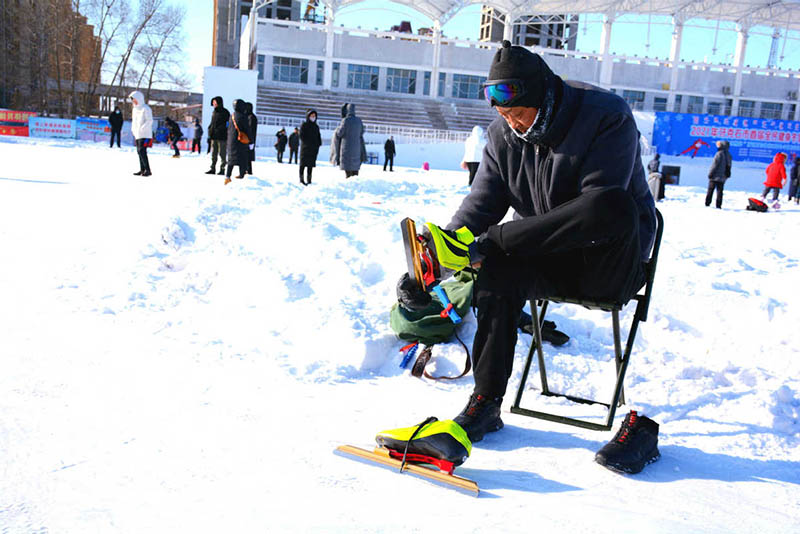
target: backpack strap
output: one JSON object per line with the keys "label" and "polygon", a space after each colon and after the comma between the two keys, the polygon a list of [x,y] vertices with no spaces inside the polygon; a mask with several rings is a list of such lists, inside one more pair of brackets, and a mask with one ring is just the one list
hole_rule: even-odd
{"label": "backpack strap", "polygon": [[419,378],[423,376],[432,380],[455,380],[463,377],[472,369],[472,359],[468,348],[462,340],[458,336],[455,332],[455,336],[466,352],[466,359],[464,369],[458,376],[434,376],[428,373],[425,368],[432,357],[432,346],[426,346],[418,356],[412,368],[411,372],[412,376]]}

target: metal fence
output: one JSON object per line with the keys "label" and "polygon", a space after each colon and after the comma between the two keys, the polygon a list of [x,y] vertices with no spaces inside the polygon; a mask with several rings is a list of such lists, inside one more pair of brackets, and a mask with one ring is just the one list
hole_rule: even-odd
{"label": "metal fence", "polygon": [[[365,134],[373,134],[383,136],[394,136],[395,142],[407,144],[422,143],[459,143],[464,142],[471,132],[463,131],[453,131],[380,124],[372,124],[364,122]],[[290,117],[271,115],[259,115],[259,125],[280,127],[289,130],[300,125],[302,121],[296,117]],[[323,119],[316,121],[321,130],[334,131],[338,126],[340,121],[327,120]]]}

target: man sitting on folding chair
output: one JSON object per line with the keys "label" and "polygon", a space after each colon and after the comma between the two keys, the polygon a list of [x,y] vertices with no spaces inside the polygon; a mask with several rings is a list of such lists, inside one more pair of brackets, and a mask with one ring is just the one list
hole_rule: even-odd
{"label": "man sitting on folding chair", "polygon": [[[632,113],[624,100],[608,91],[583,83],[564,81],[553,73],[540,56],[506,41],[494,56],[484,88],[486,99],[501,115],[490,125],[482,162],[469,193],[445,229],[431,225],[432,247],[441,265],[455,270],[481,263],[475,286],[477,329],[473,346],[475,388],[464,410],[454,419],[465,429],[472,442],[480,441],[486,433],[501,429],[500,408],[512,370],[520,312],[528,298],[571,295],[613,302],[627,302],[645,282],[644,264],[653,245],[656,227],[656,211],[641,162],[639,135]],[[616,449],[630,447],[655,448],[658,425],[645,417],[628,416],[618,437],[627,429],[626,439],[613,442]],[[514,221],[499,224],[511,207],[516,211]]]}

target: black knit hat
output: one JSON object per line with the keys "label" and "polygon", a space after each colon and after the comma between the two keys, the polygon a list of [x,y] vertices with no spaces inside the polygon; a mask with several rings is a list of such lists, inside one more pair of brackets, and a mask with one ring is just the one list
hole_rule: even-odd
{"label": "black knit hat", "polygon": [[520,46],[512,46],[509,41],[504,40],[501,48],[496,53],[491,64],[486,84],[490,85],[495,81],[517,79],[524,81],[526,93],[519,99],[513,102],[513,106],[520,106],[540,108],[544,99],[547,80],[552,77],[553,73],[541,57]]}

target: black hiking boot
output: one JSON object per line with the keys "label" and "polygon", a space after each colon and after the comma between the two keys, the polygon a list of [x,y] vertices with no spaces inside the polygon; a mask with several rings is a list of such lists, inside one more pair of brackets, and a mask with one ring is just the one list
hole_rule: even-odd
{"label": "black hiking boot", "polygon": [[504,425],[500,417],[500,410],[502,402],[502,397],[499,397],[491,399],[481,395],[473,393],[467,405],[458,416],[453,419],[466,431],[471,442],[474,443],[481,441],[486,433],[496,431],[504,427]]}
{"label": "black hiking boot", "polygon": [[213,168],[212,168],[205,172],[205,174],[210,175],[214,175],[216,174],[216,170]]}
{"label": "black hiking boot", "polygon": [[633,410],[627,414],[614,438],[601,449],[595,456],[595,461],[601,465],[615,471],[631,474],[639,473],[645,466],[661,458],[657,447],[659,424],[644,416],[640,416]]}

